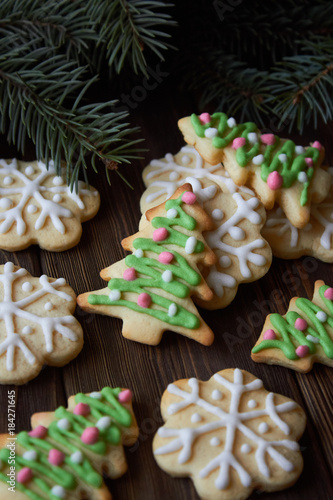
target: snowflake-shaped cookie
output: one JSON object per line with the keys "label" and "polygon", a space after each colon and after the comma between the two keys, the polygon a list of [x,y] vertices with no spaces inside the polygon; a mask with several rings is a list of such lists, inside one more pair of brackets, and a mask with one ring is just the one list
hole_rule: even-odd
{"label": "snowflake-shaped cookie", "polygon": [[63,278],[55,279],[43,275],[39,278],[32,277],[25,269],[16,267],[10,261],[0,267],[0,383],[7,383],[22,384],[35,377],[40,371],[44,363],[55,366],[62,366],[75,357],[83,347],[83,335],[81,326],[73,316],[76,304],[76,298],[72,289],[68,286]]}
{"label": "snowflake-shaped cookie", "polygon": [[181,380],[169,385],[162,398],[161,405],[162,416],[167,423],[157,431],[153,444],[154,456],[160,467],[172,475],[181,477],[190,476],[201,498],[212,500],[245,500],[256,487],[268,491],[284,489],[296,481],[302,470],[303,462],[297,441],[303,433],[305,426],[305,415],[302,409],[293,401],[281,395],[266,391],[261,380],[249,373],[238,369],[228,369],[217,373],[206,383],[193,378]]}
{"label": "snowflake-shaped cookie", "polygon": [[84,182],[79,182],[79,189],[77,193],[69,188],[62,176],[57,176],[52,162],[47,166],[42,162],[23,162],[14,159],[10,160],[0,160],[0,248],[10,251],[22,250],[32,244],[38,244],[42,248],[52,251],[60,251],[68,249],[74,246],[79,242],[82,231],[81,223],[91,218],[97,213],[100,202],[98,192],[94,189],[88,189]]}

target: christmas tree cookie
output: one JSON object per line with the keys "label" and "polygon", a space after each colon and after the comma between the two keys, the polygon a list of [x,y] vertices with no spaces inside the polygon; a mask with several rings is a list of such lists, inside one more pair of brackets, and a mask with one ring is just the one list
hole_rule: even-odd
{"label": "christmas tree cookie", "polygon": [[165,424],[158,431],[154,438],[153,445],[154,456],[159,466],[172,476],[179,477],[189,476],[192,480],[200,498],[207,500],[244,500],[249,497],[254,489],[269,491],[281,490],[290,486],[296,481],[302,472],[303,462],[297,441],[304,431],[306,420],[304,412],[297,403],[281,395],[269,392],[263,386],[262,381],[248,372],[236,368],[223,370],[217,373],[205,383],[194,378],[179,380],[169,385],[161,400],[161,411]]}
{"label": "christmas tree cookie", "polygon": [[[131,405],[131,390],[106,387],[100,391],[87,394],[80,393],[69,398],[67,409],[60,407],[54,412],[38,413],[32,416],[32,431],[23,431],[16,435],[0,435],[0,498],[5,499],[12,495],[19,500],[50,500],[69,499],[110,500],[112,496],[103,481],[102,472],[114,479],[124,474],[127,469],[123,446],[133,445],[138,436],[138,429]],[[13,493],[8,493],[8,488],[12,488]]]}
{"label": "christmas tree cookie", "polygon": [[318,362],[333,367],[333,288],[328,286],[322,281],[316,281],[313,299],[300,298],[296,297],[291,300],[287,314],[283,316],[279,314],[270,314],[267,318],[260,336],[252,351],[252,359],[257,362],[281,365],[302,372],[308,372],[312,367],[313,363]]}
{"label": "christmas tree cookie", "polygon": [[210,345],[213,341],[213,333],[199,315],[192,301],[192,294],[209,301],[212,297],[212,292],[200,274],[198,266],[208,266],[215,263],[214,253],[209,249],[202,236],[202,232],[213,228],[212,221],[196,200],[189,184],[186,184],[177,190],[173,197],[163,204],[147,212],[146,216],[148,223],[138,233],[123,240],[123,249],[133,252],[124,259],[101,271],[102,278],[109,281],[108,287],[92,292],[88,292],[78,296],[78,304],[86,311],[123,318],[123,335],[127,338],[143,343],[154,345],[159,343],[165,330],[171,330],[191,338],[205,345]]}
{"label": "christmas tree cookie", "polygon": [[204,159],[213,165],[221,161],[231,177],[237,185],[246,185],[253,189],[264,205],[266,209],[272,209],[275,202],[279,204],[294,227],[303,228],[309,221],[311,203],[319,203],[324,200],[329,191],[330,183],[328,172],[320,167],[324,157],[324,149],[318,141],[313,142],[311,146],[306,148],[296,145],[292,140],[282,139],[273,134],[261,134],[256,125],[251,122],[237,124],[234,118],[229,118],[223,113],[215,113],[211,115],[203,113],[199,116],[194,114],[179,121],[179,126],[187,143],[194,145]]}
{"label": "christmas tree cookie", "polygon": [[66,185],[65,174],[57,177],[52,161],[47,165],[41,161],[25,162],[12,159],[10,160],[0,160],[0,248],[9,251],[23,250],[32,244],[38,244],[41,248],[51,251],[62,251],[73,247],[79,242],[82,232],[82,222],[92,218],[97,213],[100,203],[99,193],[93,188],[89,189],[83,182],[78,182],[78,192],[73,191]]}

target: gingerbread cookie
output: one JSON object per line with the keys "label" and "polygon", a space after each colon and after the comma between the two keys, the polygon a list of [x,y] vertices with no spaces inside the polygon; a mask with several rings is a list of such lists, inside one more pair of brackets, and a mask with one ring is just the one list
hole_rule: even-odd
{"label": "gingerbread cookie", "polygon": [[63,278],[55,279],[43,275],[39,278],[32,277],[25,269],[16,267],[13,263],[8,262],[0,267],[0,384],[23,384],[37,376],[44,364],[55,366],[63,366],[78,355],[83,346],[83,334],[81,326],[73,316],[76,304],[74,291],[68,286]]}
{"label": "gingerbread cookie", "polygon": [[172,330],[195,340],[205,345],[211,345],[214,337],[212,332],[199,315],[192,301],[192,294],[209,301],[213,294],[199,272],[199,265],[211,265],[215,263],[214,253],[207,246],[202,236],[202,232],[213,227],[212,221],[196,200],[188,183],[177,190],[173,197],[163,204],[148,211],[146,215],[149,223],[138,233],[122,241],[123,249],[134,252],[121,261],[112,265],[101,272],[102,278],[109,281],[108,287],[92,292],[88,292],[78,296],[78,304],[86,311],[123,318],[123,334],[126,338],[151,345],[158,345],[165,330]]}
{"label": "gingerbread cookie", "polygon": [[82,232],[82,222],[92,218],[97,213],[100,203],[99,193],[93,188],[89,189],[83,182],[79,182],[78,193],[72,191],[66,184],[64,176],[57,176],[52,162],[47,166],[41,161],[24,162],[13,159],[10,160],[0,160],[0,248],[9,251],[23,250],[32,244],[38,244],[41,248],[51,251],[62,251],[73,247],[79,242]]}
{"label": "gingerbread cookie", "polygon": [[307,148],[297,146],[292,140],[282,139],[273,134],[261,134],[256,125],[251,122],[238,125],[234,118],[229,118],[223,113],[215,113],[211,115],[203,113],[199,116],[194,114],[179,121],[179,126],[187,143],[196,147],[202,157],[211,164],[215,164],[221,161],[233,180],[238,185],[246,185],[254,190],[266,209],[272,209],[275,202],[279,204],[292,224],[299,228],[305,227],[309,220],[311,203],[319,203],[325,199],[329,190],[329,173],[320,167],[324,157],[324,147],[317,141]]}
{"label": "gingerbread cookie", "polygon": [[312,302],[308,299],[296,297],[292,299],[287,313],[283,316],[276,313],[270,314],[267,318],[260,336],[252,351],[251,357],[254,361],[280,365],[305,373],[311,370],[313,363],[318,362],[333,367],[333,288],[328,286],[322,281],[318,280],[315,284],[315,288]]}
{"label": "gingerbread cookie", "polygon": [[205,383],[194,378],[181,380],[169,385],[162,398],[161,410],[165,425],[159,429],[154,438],[153,445],[154,456],[159,466],[172,476],[181,477],[190,476],[199,495],[204,500],[243,500],[249,497],[252,491],[257,488],[266,491],[275,491],[289,487],[297,480],[302,471],[303,462],[297,441],[304,431],[306,420],[304,412],[297,403],[283,396],[265,390],[262,381],[248,372],[236,368],[223,370],[217,373]]}
{"label": "gingerbread cookie", "polygon": [[[0,497],[4,499],[13,493],[8,493],[9,487],[18,500],[76,499],[89,498],[89,500],[111,500],[111,495],[103,480],[102,471],[114,479],[124,474],[127,469],[123,446],[133,445],[138,436],[138,429],[131,405],[131,390],[106,387],[100,391],[87,394],[80,393],[69,398],[67,409],[60,407],[53,413],[39,413],[32,416],[32,431],[22,431],[17,436],[0,435],[0,484]],[[15,464],[15,470],[10,468]]]}

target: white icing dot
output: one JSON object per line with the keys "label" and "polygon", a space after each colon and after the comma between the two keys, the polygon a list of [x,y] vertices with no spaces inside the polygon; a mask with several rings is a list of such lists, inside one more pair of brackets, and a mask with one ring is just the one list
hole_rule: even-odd
{"label": "white icing dot", "polygon": [[259,433],[261,433],[262,434],[267,432],[269,428],[267,423],[265,422],[263,422],[259,424],[258,429]]}
{"label": "white icing dot", "polygon": [[65,278],[58,278],[58,285],[61,286],[65,285],[66,283],[66,282]]}
{"label": "white icing dot", "polygon": [[62,200],[62,198],[60,194],[55,194],[53,197],[53,201],[57,203],[60,203]]}
{"label": "white icing dot", "polygon": [[53,306],[52,302],[49,301],[45,303],[44,308],[47,311],[49,311],[53,309]]}
{"label": "white icing dot", "polygon": [[319,339],[309,334],[306,337],[306,339],[316,344],[319,343]]}
{"label": "white icing dot", "polygon": [[61,430],[65,430],[65,431],[70,429],[71,428],[71,424],[69,420],[66,418],[62,418],[64,419],[60,419],[57,423],[57,427]]}
{"label": "white icing dot", "polygon": [[177,312],[177,305],[174,303],[173,303],[169,306],[168,311],[168,316],[171,317],[175,316]]}
{"label": "white icing dot", "polygon": [[90,392],[90,397],[94,399],[98,399],[98,400],[102,399],[102,394],[99,392],[92,392],[91,394]]}
{"label": "white icing dot", "polygon": [[212,391],[212,395],[211,395],[214,400],[221,400],[223,396],[223,395],[220,390],[216,389]]}
{"label": "white icing dot", "polygon": [[258,142],[258,138],[257,133],[253,132],[252,132],[248,134],[248,141],[252,144],[254,144]]}
{"label": "white icing dot", "polygon": [[187,254],[191,254],[194,252],[197,241],[196,237],[192,236],[190,236],[187,240],[185,246],[185,251]]}
{"label": "white icing dot", "polygon": [[134,255],[138,258],[142,258],[144,254],[142,249],[137,249],[134,253]]}
{"label": "white icing dot", "polygon": [[0,208],[4,209],[8,209],[12,207],[13,205],[13,201],[9,198],[5,198],[7,197],[0,199]]}
{"label": "white icing dot", "polygon": [[222,219],[224,215],[222,211],[223,210],[221,210],[217,208],[215,209],[211,212],[212,219],[213,218],[215,220],[220,220]]}
{"label": "white icing dot", "polygon": [[219,446],[221,443],[220,439],[217,437],[213,437],[210,441],[211,446]]}
{"label": "white icing dot", "polygon": [[11,185],[14,181],[14,179],[10,176],[6,176],[3,181],[5,185]]}
{"label": "white icing dot", "polygon": [[63,178],[60,176],[55,176],[52,181],[55,186],[59,186],[63,184],[64,182]]}
{"label": "white icing dot", "polygon": [[34,168],[32,166],[28,166],[27,168],[26,166],[25,173],[28,176],[33,174],[34,172]]}
{"label": "white icing dot", "polygon": [[176,209],[169,209],[167,212],[167,218],[172,219],[177,217],[178,213]]}
{"label": "white icing dot", "polygon": [[182,164],[187,165],[191,162],[191,158],[188,155],[184,155],[181,159]]}
{"label": "white icing dot", "polygon": [[254,157],[253,156],[252,163],[256,165],[261,165],[264,161],[264,156],[261,154],[258,155]]}
{"label": "white icing dot", "polygon": [[235,118],[231,117],[227,120],[228,127],[231,128],[235,127],[236,126],[236,122]]}
{"label": "white icing dot", "polygon": [[287,160],[287,155],[283,153],[279,155],[278,158],[281,163],[285,163]]}
{"label": "white icing dot", "polygon": [[230,267],[231,263],[231,259],[228,255],[220,257],[219,262],[219,263],[222,268],[226,268]]}
{"label": "white icing dot", "polygon": [[27,281],[22,284],[22,290],[26,292],[30,292],[33,288],[32,284],[31,283]]}
{"label": "white icing dot", "polygon": [[174,181],[178,179],[180,175],[179,174],[178,172],[171,172],[169,176],[169,180],[172,181]]}
{"label": "white icing dot", "polygon": [[240,228],[235,226],[236,227],[231,227],[229,231],[230,236],[235,240],[240,241],[238,240],[242,240],[245,238],[245,234],[244,230]]}
{"label": "white icing dot", "polygon": [[327,318],[327,314],[326,313],[322,311],[318,311],[316,314],[317,319],[321,322],[323,323],[326,322]]}
{"label": "white icing dot", "polygon": [[109,294],[109,299],[112,301],[116,301],[120,299],[121,297],[121,292],[119,290],[115,289],[113,290],[111,290]]}
{"label": "white icing dot", "polygon": [[73,463],[78,464],[82,463],[83,459],[83,457],[82,453],[78,450],[79,451],[75,451],[70,457],[70,459]]}
{"label": "white icing dot", "polygon": [[51,492],[54,496],[61,498],[65,498],[66,494],[66,493],[65,489],[61,486],[60,485],[56,485],[52,487]]}
{"label": "white icing dot", "polygon": [[191,417],[191,422],[193,423],[197,423],[203,420],[202,419],[202,418],[200,414],[196,413],[194,413]]}
{"label": "white icing dot", "polygon": [[24,326],[22,330],[22,334],[27,335],[31,334],[33,330],[32,329],[30,326],[26,325],[27,326]]}
{"label": "white icing dot", "polygon": [[241,452],[245,454],[249,453],[251,450],[251,446],[245,443],[241,446]]}
{"label": "white icing dot", "polygon": [[36,451],[32,450],[27,450],[29,451],[24,452],[22,456],[25,460],[31,461],[35,461],[37,459],[37,455]]}
{"label": "white icing dot", "polygon": [[171,271],[169,270],[167,270],[162,273],[162,279],[163,281],[168,283],[172,281],[173,277],[173,275]]}
{"label": "white icing dot", "polygon": [[111,426],[111,418],[107,416],[103,416],[105,417],[102,417],[97,421],[96,426],[99,430],[104,430]]}
{"label": "white icing dot", "polygon": [[252,409],[256,407],[257,406],[257,402],[254,400],[252,399],[248,401],[248,407]]}
{"label": "white icing dot", "polygon": [[38,209],[36,205],[32,204],[31,204],[29,205],[28,205],[27,209],[28,213],[32,214],[36,212]]}
{"label": "white icing dot", "polygon": [[298,177],[297,177],[299,182],[304,183],[306,183],[308,180],[307,174],[306,173],[302,171],[303,172],[299,172]]}
{"label": "white icing dot", "polygon": [[303,146],[298,145],[298,146],[295,147],[295,153],[299,155],[304,153],[305,150]]}
{"label": "white icing dot", "polygon": [[218,135],[218,130],[216,128],[212,128],[210,127],[206,129],[204,134],[206,138],[212,139],[213,138]]}

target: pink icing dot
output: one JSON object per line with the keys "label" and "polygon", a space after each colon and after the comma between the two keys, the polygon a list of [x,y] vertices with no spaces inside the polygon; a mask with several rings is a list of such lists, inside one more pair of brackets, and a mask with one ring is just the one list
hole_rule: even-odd
{"label": "pink icing dot", "polygon": [[209,113],[205,112],[201,114],[200,113],[199,118],[202,124],[206,124],[210,122],[211,121],[211,117]]}
{"label": "pink icing dot", "polygon": [[246,139],[243,137],[238,137],[233,140],[232,147],[233,149],[237,149],[244,146],[246,143]]}
{"label": "pink icing dot", "polygon": [[182,197],[182,201],[186,204],[191,205],[195,203],[197,198],[195,194],[189,191],[186,192],[185,191]]}
{"label": "pink icing dot", "polygon": [[133,267],[125,270],[123,274],[123,278],[127,281],[133,281],[137,278],[135,269]]}
{"label": "pink icing dot", "polygon": [[276,190],[282,187],[283,183],[283,179],[281,175],[276,171],[272,171],[268,176],[267,180],[267,184],[271,190]]}
{"label": "pink icing dot", "polygon": [[126,403],[131,401],[132,399],[132,392],[128,389],[124,389],[126,390],[121,391],[118,396],[118,399],[120,403]]}
{"label": "pink icing dot", "polygon": [[47,432],[47,428],[41,425],[40,425],[35,428],[36,429],[31,430],[28,434],[30,437],[34,437],[37,438],[42,439],[46,436]]}
{"label": "pink icing dot", "polygon": [[301,346],[297,347],[295,353],[296,351],[297,356],[301,358],[307,356],[309,352],[309,347],[305,345],[299,345]]}
{"label": "pink icing dot", "polygon": [[313,159],[309,157],[305,158],[305,161],[308,167],[312,167],[313,165]]}
{"label": "pink icing dot", "polygon": [[150,295],[144,292],[138,296],[137,303],[140,307],[147,308],[149,307],[151,303],[151,299]]}
{"label": "pink icing dot", "polygon": [[271,145],[275,143],[275,138],[274,134],[264,134],[262,135],[261,136],[261,141],[262,143],[267,145]]}
{"label": "pink icing dot", "polygon": [[168,237],[169,233],[167,229],[162,227],[157,229],[153,232],[153,241],[157,242],[165,240]]}
{"label": "pink icing dot", "polygon": [[164,251],[163,253],[162,251],[158,258],[159,262],[166,264],[168,264],[172,261],[174,256],[173,255],[171,252]]}
{"label": "pink icing dot", "polygon": [[18,473],[16,478],[19,483],[23,483],[23,484],[28,482],[32,479],[33,475],[32,470],[28,467],[23,467]]}
{"label": "pink icing dot", "polygon": [[318,149],[320,151],[322,148],[322,146],[320,142],[319,141],[315,141],[312,145],[312,147]]}
{"label": "pink icing dot", "polygon": [[302,318],[297,318],[294,325],[296,329],[301,330],[299,331],[304,331],[306,329],[308,325],[306,321]]}
{"label": "pink icing dot", "polygon": [[98,441],[99,437],[99,429],[95,427],[87,427],[83,432],[81,436],[81,441],[85,444],[90,445],[94,444]]}
{"label": "pink icing dot", "polygon": [[324,295],[325,298],[331,300],[333,300],[333,288],[329,288],[325,290]]}
{"label": "pink icing dot", "polygon": [[88,404],[82,403],[78,403],[75,407],[73,411],[74,414],[77,415],[86,416],[90,414],[90,408]]}
{"label": "pink icing dot", "polygon": [[64,461],[65,457],[64,453],[56,449],[51,449],[49,452],[48,456],[48,460],[50,464],[57,466],[61,465]]}
{"label": "pink icing dot", "polygon": [[267,340],[274,340],[276,339],[276,335],[274,331],[275,330],[269,329],[267,330],[266,330],[263,336],[264,339]]}

